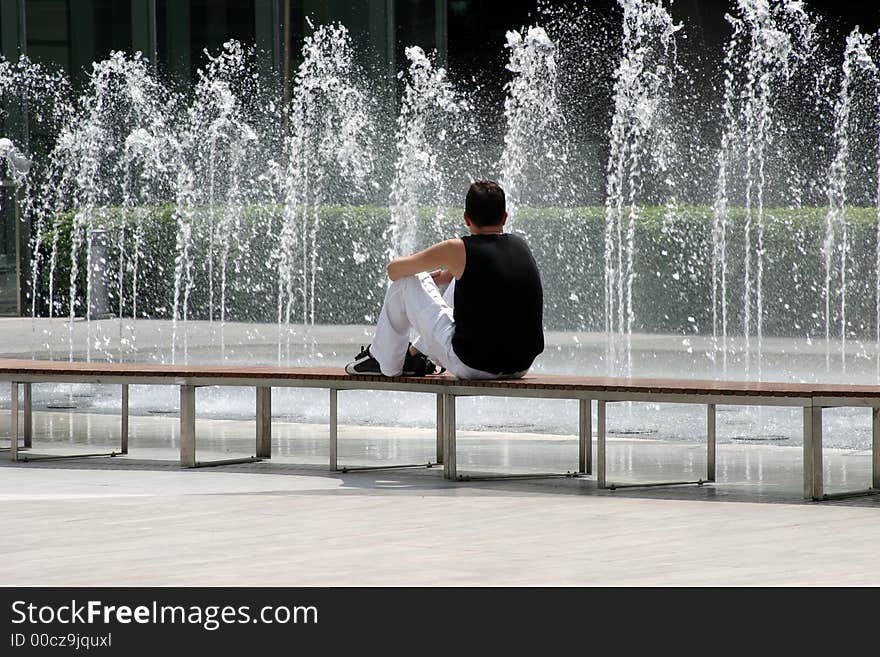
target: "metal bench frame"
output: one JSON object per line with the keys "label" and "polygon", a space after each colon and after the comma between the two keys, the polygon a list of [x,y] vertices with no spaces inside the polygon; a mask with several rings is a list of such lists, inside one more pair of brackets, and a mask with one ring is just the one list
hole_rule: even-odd
{"label": "metal bench frame", "polygon": [[[121,454],[128,453],[128,385],[177,385],[180,389],[180,466],[191,468],[253,461],[271,458],[271,391],[273,387],[323,388],[329,390],[329,470],[346,472],[359,469],[338,464],[338,392],[344,390],[381,390],[435,394],[437,412],[436,463],[366,467],[373,469],[443,465],[445,478],[455,482],[487,477],[460,474],[457,467],[456,422],[456,399],[465,396],[488,396],[578,400],[579,409],[579,466],[570,472],[512,476],[584,476],[593,474],[592,449],[592,401],[597,402],[597,485],[598,489],[707,483],[715,481],[716,457],[716,405],[790,406],[803,408],[803,494],[806,499],[825,500],[880,492],[880,386],[813,386],[805,384],[755,384],[740,382],[699,382],[540,376],[511,381],[466,381],[445,376],[421,378],[349,377],[340,370],[314,368],[248,368],[66,363],[0,359],[0,379],[11,382],[11,461],[99,456],[94,454],[19,458],[19,434],[23,432],[25,449],[32,446],[31,384],[65,382],[122,385]],[[607,404],[618,402],[688,403],[706,405],[707,462],[706,480],[638,483],[609,483],[607,470],[606,419]],[[252,387],[256,389],[256,436],[254,456],[205,462],[196,460],[196,388],[210,386]],[[822,430],[823,409],[837,407],[866,407],[872,410],[872,479],[870,488],[833,494],[824,493]],[[24,389],[23,409],[19,403],[19,387]]]}
{"label": "metal bench frame", "polygon": [[[19,456],[19,452],[23,449],[32,449],[33,445],[32,386],[32,382],[11,382],[10,447],[1,449],[10,452],[10,460],[25,462],[81,458],[104,457],[114,457],[127,454],[128,450],[129,408],[128,409],[129,393],[128,383],[122,385],[120,440],[120,450],[108,452],[61,455]],[[22,389],[22,400],[19,399],[19,385]],[[21,436],[19,436],[19,424],[20,420],[22,424]],[[21,404],[22,418],[19,418],[19,404]],[[23,444],[19,444],[19,438],[23,436]]]}

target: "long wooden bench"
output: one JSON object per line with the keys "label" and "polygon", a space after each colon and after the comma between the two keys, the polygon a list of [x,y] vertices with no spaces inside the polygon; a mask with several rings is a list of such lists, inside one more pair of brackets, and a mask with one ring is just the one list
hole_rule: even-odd
{"label": "long wooden bench", "polygon": [[[804,497],[817,500],[880,491],[880,386],[856,386],[663,379],[628,379],[547,375],[530,375],[518,380],[487,381],[459,380],[446,375],[421,378],[369,376],[350,376],[335,368],[247,367],[93,363],[0,359],[0,381],[11,382],[11,441],[9,450],[11,460],[37,460],[21,455],[19,440],[23,436],[25,448],[33,447],[31,386],[40,383],[72,383],[121,385],[122,399],[119,454],[128,452],[128,385],[177,385],[180,392],[180,464],[188,468],[271,458],[271,391],[273,387],[323,388],[329,390],[330,417],[329,468],[338,471],[337,426],[338,392],[348,390],[383,390],[434,394],[436,398],[437,427],[436,464],[444,465],[444,476],[451,480],[464,480],[456,466],[456,398],[464,396],[490,396],[578,400],[579,404],[579,460],[577,469],[565,474],[572,476],[593,475],[592,450],[592,401],[597,403],[597,484],[599,488],[715,482],[716,405],[790,406],[803,408],[803,469]],[[606,405],[619,402],[687,403],[705,405],[707,445],[706,479],[693,482],[658,482],[654,484],[616,484],[608,481],[606,470]],[[207,386],[235,386],[256,388],[256,453],[249,458],[204,462],[196,459],[196,388]],[[823,484],[822,409],[833,407],[866,407],[872,410],[872,481],[869,489],[826,495]]]}

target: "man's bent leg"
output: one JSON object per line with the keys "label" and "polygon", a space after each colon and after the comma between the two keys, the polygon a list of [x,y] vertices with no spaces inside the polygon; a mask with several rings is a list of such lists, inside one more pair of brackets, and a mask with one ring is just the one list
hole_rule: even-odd
{"label": "man's bent leg", "polygon": [[[454,298],[455,278],[448,285],[442,295],[442,299],[450,309],[454,309]],[[413,348],[420,353],[426,354],[429,347],[426,339],[419,335],[412,343]]]}
{"label": "man's bent leg", "polygon": [[424,339],[422,343],[428,356],[434,357],[444,349],[436,342],[452,325],[452,311],[444,302],[436,285],[427,273],[398,279],[389,286],[369,352],[379,362],[382,373],[387,376],[399,376],[402,372],[409,340],[410,329],[414,327]]}
{"label": "man's bent leg", "polygon": [[406,279],[400,279],[391,283],[387,289],[377,324],[374,338],[370,346],[370,354],[379,362],[382,373],[387,376],[398,376],[402,373],[406,350],[409,343],[409,334],[411,325],[406,315],[403,294]]}

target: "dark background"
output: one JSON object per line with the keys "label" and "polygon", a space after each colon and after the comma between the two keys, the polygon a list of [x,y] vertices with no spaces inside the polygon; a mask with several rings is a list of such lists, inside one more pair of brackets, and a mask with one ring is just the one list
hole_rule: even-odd
{"label": "dark background", "polygon": [[[462,78],[486,75],[482,72],[502,70],[507,56],[503,47],[506,30],[522,28],[540,20],[543,9],[551,12],[563,7],[568,14],[575,14],[587,9],[592,11],[595,17],[607,16],[611,25],[619,24],[622,11],[617,0],[589,0],[585,2],[539,2],[535,0],[448,0],[448,57],[450,69]],[[711,54],[720,54],[732,31],[724,16],[734,7],[734,0],[676,0],[671,6],[673,17],[684,23],[690,37],[697,40],[697,47],[703,47]],[[875,32],[880,28],[880,2],[873,0],[866,2],[848,2],[837,0],[808,0],[805,4],[807,10],[822,17],[822,22],[832,38],[838,37],[842,46],[845,35],[857,24],[865,31]]]}
{"label": "dark background", "polygon": [[[450,78],[462,89],[471,89],[484,115],[501,120],[505,83],[513,78],[505,68],[509,53],[505,45],[505,32],[538,24],[546,27],[564,55],[558,59],[566,107],[573,109],[568,124],[578,123],[577,131],[601,154],[607,146],[606,135],[610,120],[613,91],[613,72],[619,56],[623,11],[618,0],[549,1],[545,0],[447,0],[447,47]],[[712,104],[718,102],[725,48],[733,31],[725,15],[735,10],[737,0],[675,0],[664,4],[685,28],[677,40],[679,62],[689,71],[692,87],[692,123],[713,114]],[[805,9],[820,19],[818,26],[822,55],[834,67],[839,67],[847,34],[858,24],[864,32],[876,32],[880,26],[880,0],[862,3],[830,0],[806,0]],[[700,129],[710,132],[718,127],[708,123]],[[399,38],[407,33],[398,29]],[[707,140],[714,143],[716,136]]]}

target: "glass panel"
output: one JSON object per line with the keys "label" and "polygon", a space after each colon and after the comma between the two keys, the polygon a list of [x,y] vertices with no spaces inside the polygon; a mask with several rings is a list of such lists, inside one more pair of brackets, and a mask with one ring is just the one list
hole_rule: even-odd
{"label": "glass panel", "polygon": [[117,0],[93,0],[95,14],[94,21],[95,39],[94,37],[95,49],[94,60],[101,60],[107,57],[111,51],[131,51],[132,29],[131,3]]}
{"label": "glass panel", "polygon": [[70,39],[67,0],[28,0],[26,7],[26,21],[27,51],[30,58],[37,62],[50,65],[60,65],[69,71],[70,65]]}
{"label": "glass panel", "polygon": [[57,41],[66,42],[68,37],[67,4],[66,0],[29,0],[26,6],[27,33],[29,38],[39,42],[50,41]]}

